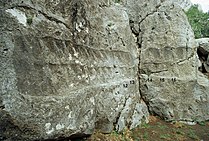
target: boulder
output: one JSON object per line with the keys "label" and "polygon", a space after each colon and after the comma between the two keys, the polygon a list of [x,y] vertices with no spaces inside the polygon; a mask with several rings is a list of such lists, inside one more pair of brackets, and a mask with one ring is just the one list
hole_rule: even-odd
{"label": "boulder", "polygon": [[192,0],[173,0],[173,2],[174,2],[180,6],[180,7],[186,11],[188,11],[191,6],[193,5],[191,1]]}
{"label": "boulder", "polygon": [[138,73],[138,56],[137,47],[133,36],[129,26],[129,19],[124,7],[116,3],[103,0],[84,0],[61,1],[57,0],[47,1],[38,0],[34,1],[25,1],[13,0],[11,1],[1,1],[0,6],[0,25],[1,29],[0,40],[0,47],[1,51],[0,62],[0,134],[0,140],[42,140],[57,139],[87,135],[92,134],[95,129],[108,133],[115,129],[119,131],[123,130],[127,126],[131,128],[138,126],[142,121],[146,122],[149,114],[146,104],[142,100],[139,92]]}
{"label": "boulder", "polygon": [[201,39],[197,39],[195,40],[197,44],[198,48],[200,48],[207,54],[209,54],[209,38],[199,38]]}
{"label": "boulder", "polygon": [[204,62],[204,67],[206,72],[209,73],[209,66],[207,62]]}
{"label": "boulder", "polygon": [[138,30],[138,34],[134,33],[137,38],[138,46],[140,49],[139,53],[140,55],[139,69],[140,77],[140,90],[142,97],[147,104],[150,112],[163,118],[170,121],[174,120],[183,121],[200,121],[209,119],[209,82],[206,76],[198,71],[199,63],[196,51],[197,49],[196,44],[192,30],[187,20],[187,18],[181,7],[175,2],[166,0],[162,1],[158,0],[130,0],[125,3],[131,22],[135,25],[135,30]]}
{"label": "boulder", "polygon": [[201,71],[205,73],[209,73],[209,56],[208,58],[209,54],[209,38],[199,38],[201,39],[196,39],[197,46],[197,50],[198,56],[201,62],[202,62]]}
{"label": "boulder", "polygon": [[206,64],[209,65],[209,58],[208,56]]}
{"label": "boulder", "polygon": [[149,113],[157,115],[167,120],[192,121],[200,121],[209,120],[209,78],[197,69],[200,64],[197,53],[197,47],[192,30],[182,9],[177,1],[163,0],[74,0],[69,1],[53,0],[49,1],[35,0],[14,0],[6,1],[2,0],[0,4],[0,115],[0,140],[30,141],[39,140],[53,140],[85,136],[91,134],[96,130],[109,134],[113,130],[121,131],[126,127],[133,129],[143,122],[148,122]]}

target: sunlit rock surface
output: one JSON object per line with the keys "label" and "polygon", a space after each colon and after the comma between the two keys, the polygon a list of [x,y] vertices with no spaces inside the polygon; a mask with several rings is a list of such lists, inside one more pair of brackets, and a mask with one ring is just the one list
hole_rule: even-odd
{"label": "sunlit rock surface", "polygon": [[107,134],[114,130],[122,131],[125,127],[134,128],[142,122],[148,122],[149,112],[158,115],[167,120],[196,121],[209,120],[209,79],[198,68],[202,66],[197,53],[197,47],[192,30],[182,9],[178,3],[167,0],[98,0],[72,0],[68,1],[60,0],[45,1],[39,0],[12,0],[8,1],[0,0],[0,71],[0,140],[13,140],[17,141],[32,140],[56,139],[88,135],[98,130]]}
{"label": "sunlit rock surface", "polygon": [[0,118],[0,139],[21,140],[52,139],[69,137],[73,135],[81,136],[93,133],[94,129],[98,129],[103,132],[109,133],[114,129],[121,131],[126,127],[133,128],[139,125],[142,121],[147,122],[148,114],[147,107],[140,97],[138,78],[138,64],[139,64],[137,47],[129,25],[129,18],[124,7],[113,2],[93,0],[81,1],[82,0],[62,1],[57,0],[51,1],[16,1],[1,1],[1,16],[0,21],[1,32],[0,37],[1,41],[0,45],[1,49],[0,90],[0,115],[5,118]]}
{"label": "sunlit rock surface", "polygon": [[200,62],[197,53],[197,47],[192,30],[183,11],[179,5],[170,1],[151,0],[147,1],[139,0],[137,1],[133,0],[129,0],[125,3],[130,19],[133,33],[135,33],[140,51],[140,63],[139,68],[140,76],[140,91],[143,98],[146,102],[149,108],[150,112],[155,114],[167,120],[196,121],[206,120],[209,119],[209,81],[206,76],[201,73],[198,69]]}

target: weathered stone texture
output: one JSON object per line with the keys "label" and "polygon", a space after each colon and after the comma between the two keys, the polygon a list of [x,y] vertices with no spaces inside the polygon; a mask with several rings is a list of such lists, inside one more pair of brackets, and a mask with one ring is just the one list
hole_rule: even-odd
{"label": "weathered stone texture", "polygon": [[[124,7],[114,3],[106,1],[90,0],[84,1],[80,0],[64,1],[39,1],[3,1],[1,4],[1,21],[0,25],[1,29],[1,54],[0,87],[1,108],[0,112],[5,118],[0,118],[0,123],[2,130],[0,130],[0,138],[12,140],[18,134],[20,140],[51,139],[67,137],[78,134],[79,135],[91,134],[95,128],[105,132],[111,132],[114,128],[120,131],[126,126],[133,128],[140,124],[142,120],[147,121],[148,113],[146,105],[141,101],[137,74],[138,70],[138,58],[137,47],[129,26],[129,19]],[[6,117],[11,125],[11,127],[4,124]]]}
{"label": "weathered stone texture", "polygon": [[177,3],[167,0],[84,0],[53,0],[49,1],[37,0],[12,0],[8,1],[0,0],[0,79],[0,140],[36,140],[64,138],[92,134],[95,129],[108,133],[114,129],[121,131],[126,127],[133,128],[137,126],[143,121],[147,122],[149,111],[168,120],[200,121],[209,119],[209,79],[198,70],[201,65],[196,53],[197,47],[192,30],[182,9]]}
{"label": "weathered stone texture", "polygon": [[173,2],[174,2],[178,5],[183,9],[186,11],[190,9],[189,8],[193,5],[191,1],[192,0],[173,0]]}
{"label": "weathered stone texture", "polygon": [[[167,120],[183,120],[190,121],[205,120],[209,118],[209,92],[208,94],[209,86],[209,80],[197,70],[199,63],[196,52],[196,44],[194,38],[193,32],[187,20],[186,16],[179,6],[179,5],[171,1],[163,1],[157,0],[142,1],[130,0],[126,2],[127,10],[130,16],[130,20],[132,20],[133,30],[138,39],[138,44],[141,49],[140,54],[140,88],[141,94],[148,105],[150,112],[158,115]],[[139,11],[137,11],[137,7],[139,7]],[[146,10],[140,11],[145,8]]]}

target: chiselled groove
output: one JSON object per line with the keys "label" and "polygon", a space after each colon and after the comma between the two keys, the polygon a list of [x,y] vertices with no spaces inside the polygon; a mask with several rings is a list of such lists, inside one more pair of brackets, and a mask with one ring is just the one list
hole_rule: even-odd
{"label": "chiselled groove", "polygon": [[186,59],[180,60],[177,62],[175,63],[179,64],[182,63],[186,61],[188,61],[192,58],[194,57],[195,53],[194,51],[193,51],[190,56],[189,55]]}
{"label": "chiselled groove", "polygon": [[54,43],[57,48],[57,49],[62,55],[63,56],[68,55],[65,53],[69,52],[68,48],[67,48],[65,43],[63,42],[65,41],[59,40],[54,40]]}
{"label": "chiselled groove", "polygon": [[[106,85],[115,85],[116,81],[115,80],[119,81],[121,83],[126,83],[125,80],[132,81],[135,79],[131,79],[130,74],[134,74],[133,69],[136,67],[132,61],[132,57],[129,52],[120,51],[98,50],[87,46],[77,45],[74,44],[69,41],[51,38],[50,37],[40,38],[34,38],[32,39],[28,37],[26,42],[27,46],[31,46],[36,40],[38,43],[34,49],[38,49],[39,53],[34,58],[34,64],[32,61],[31,64],[34,69],[28,70],[31,72],[23,74],[28,78],[36,80],[32,82],[28,81],[19,81],[18,83],[26,85],[30,85],[30,87],[35,87],[34,92],[29,92],[25,89],[23,89],[22,93],[28,93],[32,94],[39,93],[38,96],[56,95],[61,89],[65,89],[67,88],[71,90],[77,89],[83,87],[87,87],[91,85],[99,85],[97,84]],[[33,49],[28,49],[29,53]],[[40,77],[36,78],[37,73]],[[28,76],[33,73],[35,75]],[[50,87],[54,87],[51,90]],[[47,71],[47,76],[45,75]],[[123,86],[124,84],[120,84]]]}
{"label": "chiselled groove", "polygon": [[[65,61],[70,62],[66,59],[72,56],[72,60],[69,60],[72,61],[77,59],[77,62],[79,62],[83,64],[94,65],[98,65],[98,62],[100,62],[100,65],[107,61],[108,61],[108,64],[113,66],[114,64],[114,63],[122,65],[127,66],[127,64],[131,65],[131,58],[132,60],[130,53],[124,52],[116,52],[118,51],[111,52],[107,50],[96,50],[91,48],[87,48],[83,46],[74,46],[70,44],[69,45],[65,42],[60,40],[51,40],[51,38],[45,38],[45,39],[41,41],[45,44],[44,46],[48,48],[50,52],[54,53],[54,55],[60,58],[60,57],[64,57]],[[112,61],[115,60],[117,61]]]}
{"label": "chiselled groove", "polygon": [[153,64],[151,63],[158,64],[167,64],[173,66],[174,64],[178,64],[188,60],[192,58],[194,56],[194,52],[196,52],[192,49],[189,50],[192,52],[189,57],[182,58],[182,56],[186,56],[184,55],[188,54],[188,49],[181,47],[174,48],[170,47],[164,47],[166,48],[158,49],[156,50],[160,53],[157,53],[153,52],[154,50],[153,51],[154,47],[151,51],[150,49],[143,52],[146,52],[145,56],[147,56],[147,54],[152,55],[150,56],[155,56],[156,61],[152,62],[154,61],[146,60],[142,61],[144,65],[145,64]]}
{"label": "chiselled groove", "polygon": [[[57,66],[67,66],[71,65],[84,66],[86,68],[109,68],[107,69],[112,68],[114,71],[115,69],[115,67],[114,66],[89,66],[84,64],[84,65],[77,63],[73,62],[69,63],[59,63],[47,62],[49,63],[45,63],[41,65],[48,65],[46,64]],[[118,69],[122,69],[120,70],[125,69],[131,69],[135,68],[134,64],[133,66],[127,66],[129,67],[121,66],[117,66],[116,68]]]}
{"label": "chiselled groove", "polygon": [[87,45],[74,44],[77,46],[85,48],[88,48],[92,50],[99,51],[113,52],[123,53],[127,53],[130,54],[130,52],[121,50],[115,50],[101,49],[93,48]]}
{"label": "chiselled groove", "polygon": [[55,40],[59,41],[59,40],[67,42],[69,42],[69,43],[65,45],[67,46],[71,45],[69,46],[74,46],[82,48],[86,48],[87,50],[87,48],[91,50],[99,51],[112,52],[121,53],[125,53],[129,54],[131,53],[127,50],[128,51],[120,50],[115,50],[101,49],[93,48],[87,45],[79,44],[75,44],[70,40],[62,39],[64,40],[59,39],[49,36],[43,36],[45,37],[40,37],[44,40]]}
{"label": "chiselled groove", "polygon": [[[81,64],[78,64],[74,63],[74,66],[71,66],[71,68],[76,68],[73,71],[76,75],[87,74],[90,78],[95,75],[97,76],[91,81],[89,82],[91,83],[95,81],[95,83],[98,83],[98,80],[101,84],[102,83],[106,82],[107,84],[107,80],[108,79],[104,79],[105,76],[107,78],[107,75],[109,79],[110,78],[111,81],[111,75],[109,76],[108,75],[112,73],[114,72],[114,68],[110,67],[93,67],[85,66],[86,70],[84,74],[83,70],[84,72],[84,66],[77,67]],[[83,51],[78,49],[80,48],[77,48],[73,50],[77,50],[75,51],[79,52]],[[119,67],[119,69],[123,68],[127,68],[125,67]],[[91,53],[93,52],[89,52],[89,55],[93,54]],[[60,64],[52,64],[56,66]],[[67,68],[69,64],[66,64],[66,66]],[[83,78],[81,79],[85,79],[87,78]],[[104,80],[106,81],[101,81]],[[72,63],[71,65],[73,65]],[[99,77],[99,81],[98,79]]]}
{"label": "chiselled groove", "polygon": [[155,74],[163,72],[167,72],[169,70],[167,69],[163,70],[155,71],[151,71],[152,74]]}
{"label": "chiselled groove", "polygon": [[54,46],[55,53],[61,56],[65,56],[64,51],[65,53],[63,46],[64,46],[61,41],[57,40],[53,40],[51,41],[52,43],[53,48]]}
{"label": "chiselled groove", "polygon": [[72,40],[70,39],[65,38],[65,39],[56,38],[56,37],[48,35],[42,36],[37,35],[36,37],[40,39],[44,39],[42,40],[49,38],[53,40],[61,40],[67,42],[69,42],[69,44],[73,44]]}
{"label": "chiselled groove", "polygon": [[[118,81],[114,81],[106,83],[100,83],[96,85],[87,85],[83,86],[78,89],[78,87],[72,87],[72,91],[71,91],[68,93],[64,95],[65,94],[59,95],[55,93],[53,94],[55,95],[38,95],[46,98],[59,98],[64,99],[65,97],[69,97],[70,94],[73,97],[77,97],[75,96],[81,94],[79,93],[84,91],[86,92],[87,90],[94,89],[98,89],[96,90],[100,89],[100,92],[107,91],[111,91],[112,94],[119,94],[112,91],[115,89],[121,88],[125,89],[127,88],[124,88],[123,84],[130,83],[128,82],[135,80],[133,79],[122,79]],[[29,97],[33,98],[37,98],[37,96],[25,94],[22,93],[21,95],[27,98]],[[132,85],[128,85],[128,87],[129,89],[129,86],[133,86]]]}

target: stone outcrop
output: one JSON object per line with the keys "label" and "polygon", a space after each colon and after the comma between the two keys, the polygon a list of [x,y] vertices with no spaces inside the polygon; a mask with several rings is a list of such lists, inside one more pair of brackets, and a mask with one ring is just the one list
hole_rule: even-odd
{"label": "stone outcrop", "polygon": [[1,41],[0,98],[0,115],[5,118],[0,118],[0,139],[17,140],[26,140],[54,139],[92,134],[95,128],[108,133],[115,129],[121,131],[126,126],[133,128],[139,125],[142,121],[147,122],[148,112],[146,105],[141,99],[139,91],[138,76],[138,56],[137,47],[129,25],[129,19],[124,7],[116,3],[100,0],[84,0],[61,1],[57,0],[49,1],[20,1],[17,0],[13,1],[1,1],[1,16],[0,21],[1,33],[0,37]]}
{"label": "stone outcrop", "polygon": [[191,1],[192,0],[173,0],[173,2],[174,2],[178,5],[183,9],[186,11],[190,10],[188,9],[193,5]]}
{"label": "stone outcrop", "polygon": [[209,54],[209,38],[202,38],[200,39],[196,39],[196,40],[198,47],[197,51],[199,58],[201,62],[201,66],[200,66],[199,70],[209,76],[208,74],[209,72],[209,56],[208,58]]}
{"label": "stone outcrop", "polygon": [[160,116],[165,119],[170,120],[200,121],[209,119],[209,80],[198,69],[201,65],[196,52],[197,47],[192,30],[182,9],[178,3],[167,0],[74,0],[67,1],[61,0],[44,1],[40,0],[28,0],[24,1],[16,0],[6,1],[0,0],[0,65],[0,140],[43,140],[64,138],[88,135],[93,133],[95,129],[108,133],[114,130],[122,131],[125,127],[133,128],[144,122],[148,121],[149,112]]}
{"label": "stone outcrop", "polygon": [[197,47],[194,38],[193,32],[187,20],[187,17],[178,5],[170,1],[151,0],[142,2],[139,0],[130,0],[126,2],[127,9],[132,25],[132,29],[138,39],[137,41],[140,49],[140,63],[139,67],[140,75],[140,91],[143,98],[146,102],[149,108],[149,111],[167,120],[174,120],[199,121],[209,119],[209,81],[202,73],[198,71],[199,61],[197,57],[196,50]]}

